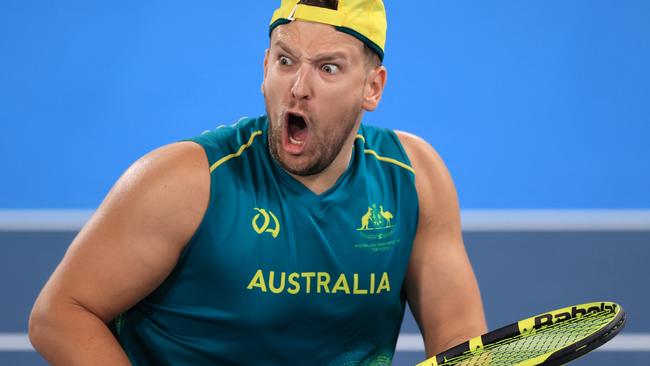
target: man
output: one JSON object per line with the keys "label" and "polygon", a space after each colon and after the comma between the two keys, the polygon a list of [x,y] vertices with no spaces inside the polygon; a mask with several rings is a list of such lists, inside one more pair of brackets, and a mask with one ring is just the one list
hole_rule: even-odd
{"label": "man", "polygon": [[[393,356],[406,298],[422,331],[428,356],[485,331],[485,321],[477,285],[463,246],[455,188],[442,161],[427,143],[412,135],[361,125],[363,111],[373,111],[380,101],[388,73],[382,64],[386,27],[384,8],[380,0],[310,1],[284,1],[272,17],[270,46],[265,55],[263,89],[268,115],[242,121],[187,141],[170,145],[146,155],[126,171],[79,234],[37,300],[30,320],[30,338],[38,351],[53,364],[69,365],[262,364],[389,364]],[[117,339],[106,325],[115,319]]]}

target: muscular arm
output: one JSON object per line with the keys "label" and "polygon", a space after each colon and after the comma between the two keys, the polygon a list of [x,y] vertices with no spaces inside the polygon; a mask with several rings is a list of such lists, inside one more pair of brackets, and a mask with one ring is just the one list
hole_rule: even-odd
{"label": "muscular arm", "polygon": [[430,357],[448,348],[485,332],[486,326],[482,304],[477,283],[462,240],[459,208],[455,188],[446,167],[434,149],[424,141],[412,135],[397,132],[416,172],[416,185],[419,203],[419,223],[406,277],[405,290],[410,307],[423,335],[427,356]]}
{"label": "muscular arm", "polygon": [[129,360],[105,324],[119,313],[128,309],[156,288],[170,273],[185,245],[199,225],[208,203],[209,195],[209,180],[208,163],[202,148],[186,141],[159,149],[142,158],[125,172],[89,221],[77,236],[37,299],[30,318],[29,335],[34,347],[53,365],[129,365]]}

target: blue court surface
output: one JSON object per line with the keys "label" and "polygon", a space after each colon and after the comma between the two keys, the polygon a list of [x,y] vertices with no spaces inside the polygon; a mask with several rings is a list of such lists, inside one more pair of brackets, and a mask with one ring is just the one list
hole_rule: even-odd
{"label": "blue court surface", "polygon": [[[650,315],[647,311],[650,297],[647,286],[650,275],[650,228],[616,226],[608,229],[606,224],[587,228],[552,230],[542,225],[514,228],[497,224],[490,229],[472,224],[464,233],[466,246],[480,284],[489,325],[492,329],[535,314],[577,303],[606,300],[622,303],[629,315],[627,326],[616,339],[572,364],[596,366],[627,365],[650,365]],[[62,256],[76,233],[59,224],[58,228],[41,230],[37,228],[0,229],[0,292],[4,295],[0,306],[0,365],[19,365],[30,366],[47,364],[31,348],[25,336],[29,311],[38,292]],[[417,326],[411,315],[406,313],[393,365],[413,365],[424,360],[424,352]]]}

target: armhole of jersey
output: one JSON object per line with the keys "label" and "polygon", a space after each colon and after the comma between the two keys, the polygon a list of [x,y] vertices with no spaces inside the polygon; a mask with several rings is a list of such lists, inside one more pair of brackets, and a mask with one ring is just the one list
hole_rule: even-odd
{"label": "armhole of jersey", "polygon": [[[394,141],[400,151],[402,155],[405,160],[405,163],[415,170],[412,163],[397,134],[394,130],[389,130],[389,134]],[[416,223],[415,222],[416,234],[419,227],[419,218],[420,213],[419,204],[419,195],[416,184],[416,176],[417,170],[415,174],[409,174],[412,186],[415,193],[416,199],[416,213],[415,217]]]}
{"label": "armhole of jersey", "polygon": [[[394,142],[398,148],[401,154],[402,159],[404,160],[404,164],[408,165],[410,167],[415,170],[412,163],[397,134],[394,130],[387,130],[389,134],[389,135]],[[417,170],[416,172],[410,175],[411,176],[413,180],[413,184],[415,184],[415,175],[417,174]]]}
{"label": "armhole of jersey", "polygon": [[191,138],[182,140],[182,142],[191,142],[196,144],[200,146],[205,154],[208,161],[208,171],[210,179],[209,198],[207,207],[204,213],[200,223],[195,231],[188,241],[186,245],[183,249],[179,257],[177,262],[177,266],[181,265],[184,261],[196,238],[201,232],[206,224],[207,220],[210,215],[214,205],[215,193],[213,190],[214,183],[212,174],[209,170],[213,163],[210,154],[208,146],[199,142],[195,138]]}
{"label": "armhole of jersey", "polygon": [[[191,249],[197,237],[204,229],[207,224],[208,218],[210,217],[215,205],[216,195],[215,180],[215,176],[214,172],[216,167],[214,165],[224,158],[214,151],[219,149],[214,146],[210,139],[204,134],[195,137],[182,140],[192,142],[202,147],[208,161],[208,171],[210,178],[210,185],[208,206],[199,225],[190,239],[179,257],[178,263],[180,265]],[[243,150],[241,150],[243,146],[249,147],[254,139],[254,137],[260,135],[259,131],[256,131],[250,136],[247,144],[242,144],[237,153],[225,155],[235,157],[234,155],[239,156]],[[238,124],[248,117],[244,117],[237,122]]]}

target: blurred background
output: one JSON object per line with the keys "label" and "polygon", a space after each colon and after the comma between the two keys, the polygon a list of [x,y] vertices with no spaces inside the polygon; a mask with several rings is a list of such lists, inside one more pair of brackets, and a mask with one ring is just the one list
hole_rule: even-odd
{"label": "blurred background", "polygon": [[[630,314],[628,326],[617,339],[575,365],[650,364],[650,324],[648,287],[650,248],[650,2],[643,0],[550,0],[473,2],[461,0],[386,1],[389,25],[385,63],[389,71],[388,84],[379,110],[364,117],[365,123],[413,132],[429,141],[443,157],[456,183],[463,215],[465,242],[479,280],[491,329],[527,316],[576,303],[602,300],[620,301]],[[247,117],[266,113],[260,89],[263,57],[268,43],[268,22],[279,1],[231,2],[113,1],[109,2],[14,0],[0,0],[0,295],[0,365],[45,365],[26,340],[27,318],[34,299],[77,232],[123,171],[140,156],[156,148]],[[393,364],[412,365],[425,357],[417,326],[407,312]]]}

